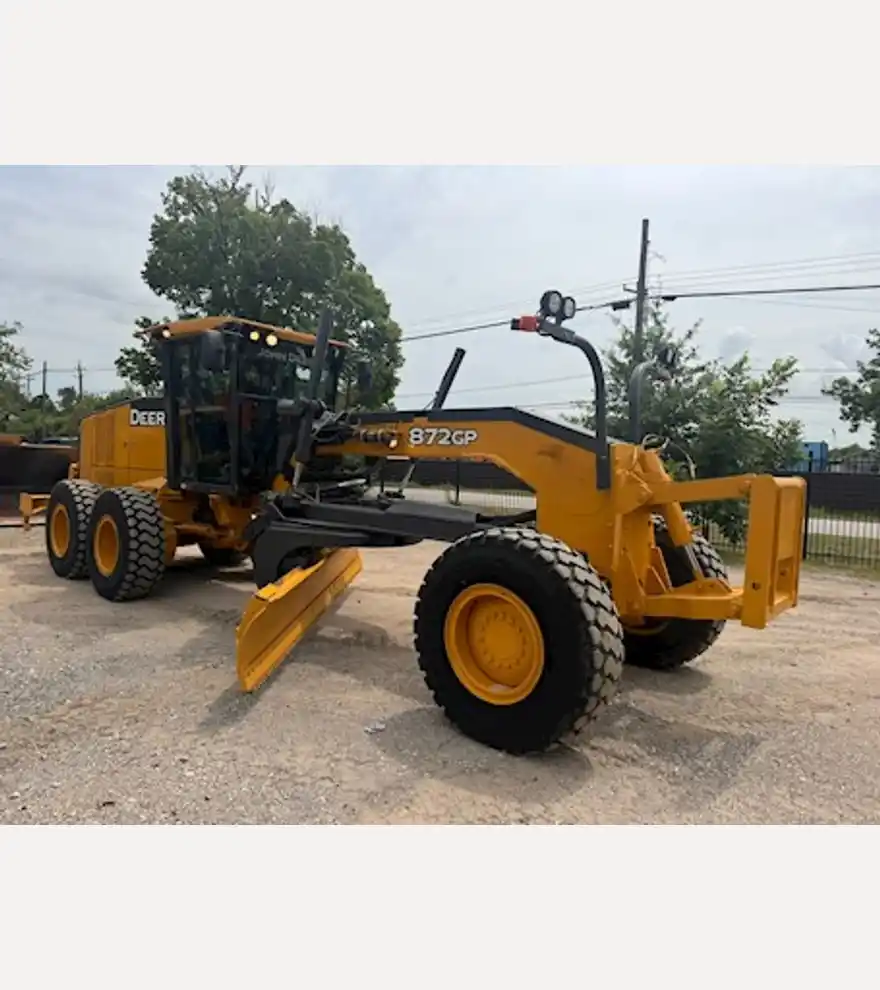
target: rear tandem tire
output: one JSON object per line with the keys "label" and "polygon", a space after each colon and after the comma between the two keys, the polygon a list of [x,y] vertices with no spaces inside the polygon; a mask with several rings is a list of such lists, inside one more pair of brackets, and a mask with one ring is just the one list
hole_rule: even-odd
{"label": "rear tandem tire", "polygon": [[[704,654],[717,640],[726,624],[724,620],[693,620],[677,619],[653,620],[638,631],[624,627],[624,634],[627,664],[652,670],[669,671],[682,667]],[[655,537],[663,555],[673,587],[679,587],[695,579],[684,549],[674,546],[663,521],[655,521]],[[704,577],[728,581],[728,575],[724,562],[709,542],[700,534],[694,533],[691,546]]]}
{"label": "rear tandem tire", "polygon": [[560,541],[526,528],[505,527],[470,533],[447,548],[429,570],[418,593],[415,614],[415,645],[421,670],[436,701],[453,724],[477,742],[517,755],[546,750],[571,731],[579,731],[613,697],[622,671],[624,654],[622,626],[606,585],[585,558]]}
{"label": "rear tandem tire", "polygon": [[98,484],[78,479],[62,479],[53,486],[46,512],[45,532],[46,550],[51,567],[57,576],[71,580],[79,580],[88,576],[87,557],[88,531],[92,510],[102,488]]}
{"label": "rear tandem tire", "polygon": [[88,571],[95,589],[102,597],[113,602],[130,601],[143,598],[150,594],[163,576],[165,568],[165,547],[164,520],[159,502],[151,492],[131,487],[104,489],[95,503],[89,528],[88,546]]}

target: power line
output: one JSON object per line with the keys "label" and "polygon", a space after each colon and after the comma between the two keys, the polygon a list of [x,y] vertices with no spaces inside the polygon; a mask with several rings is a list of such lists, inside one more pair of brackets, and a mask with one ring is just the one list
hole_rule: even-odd
{"label": "power line", "polygon": [[[94,368],[83,365],[66,368],[55,368],[47,367],[45,371],[49,374],[76,374],[80,371],[87,374],[92,373],[105,373],[114,372],[118,369],[111,367]],[[22,375],[22,379],[31,379],[40,377],[43,370],[37,370]]]}
{"label": "power line", "polygon": [[683,292],[666,291],[651,297],[657,301],[676,301],[680,299],[703,298],[727,298],[757,296],[835,292],[880,290],[880,282],[871,284],[826,286],[810,286],[779,288]]}
{"label": "power line", "polygon": [[[566,409],[590,402],[589,398],[575,398],[571,399],[537,402],[515,403],[510,405],[518,405],[526,409],[551,408]],[[776,405],[824,402],[835,402],[834,396],[816,395],[786,396],[774,400]]]}
{"label": "power line", "polygon": [[684,278],[676,276],[669,278],[660,273],[651,275],[648,280],[653,286],[655,292],[662,292],[664,284],[672,283],[683,288],[693,289],[702,288],[723,288],[732,282],[746,283],[748,287],[761,284],[776,283],[783,278],[801,280],[808,279],[813,282],[843,275],[868,274],[876,274],[880,269],[880,261],[869,264],[843,265],[822,269],[780,269],[776,271],[745,273],[734,273],[707,278]]}
{"label": "power line", "polygon": [[[710,298],[734,298],[832,292],[865,291],[880,289],[880,283],[828,286],[800,286],[771,289],[742,289],[684,292],[666,291],[648,296],[652,301],[669,302],[685,299]],[[506,319],[439,330],[416,335],[408,334],[400,338],[401,342],[406,342],[437,338],[509,326],[510,318]],[[593,312],[604,309],[619,310],[627,309],[636,301],[632,298],[623,298],[590,305],[579,308],[578,313]]]}
{"label": "power line", "polygon": [[[413,325],[414,329],[426,328],[430,325],[464,318],[470,316],[476,316],[500,310],[518,310],[534,305],[534,299],[524,302],[522,297],[517,300],[502,302],[478,309],[474,309],[416,320]],[[578,298],[589,297],[610,292],[622,285],[630,276],[625,276],[620,278],[600,283],[596,283],[576,289],[570,294]]]}
{"label": "power line", "polygon": [[[797,278],[797,269],[803,270],[805,276],[823,274],[815,268],[835,262],[846,266],[876,258],[876,264],[868,266],[868,270],[880,269],[880,252],[866,252],[853,255],[841,255],[713,269],[698,269],[663,273],[663,277],[691,283],[707,283],[741,275],[751,275],[756,278],[769,279],[784,274]],[[700,292],[660,290],[650,297],[670,301],[673,298],[747,298],[759,295],[779,295],[808,292],[872,290],[880,287],[874,284],[858,286],[796,287],[785,289],[762,289],[726,290]],[[509,326],[509,318],[401,336],[402,342],[437,338]],[[618,285],[624,285],[628,277],[586,286],[574,292],[574,296],[594,295],[601,291],[610,291]],[[616,308],[625,309],[632,300],[612,300],[579,307],[580,313]],[[416,322],[416,326],[441,322],[455,317],[455,313],[442,317],[434,317]],[[874,313],[879,311],[846,307],[836,307],[846,311]],[[77,368],[69,369],[49,369],[50,373],[75,373]],[[808,304],[780,300],[777,305],[808,306]],[[116,368],[85,369],[94,373],[110,373]],[[506,308],[508,304],[499,304],[491,309]],[[52,336],[46,332],[41,332],[41,337]],[[68,333],[64,333],[67,340],[72,336]],[[517,303],[509,303],[512,309]],[[465,312],[481,312],[476,309]]]}
{"label": "power line", "polygon": [[414,335],[404,335],[399,339],[402,341],[412,341],[442,337],[472,332],[485,329],[497,328],[510,325],[510,319],[471,325]]}
{"label": "power line", "polygon": [[[493,391],[510,388],[529,387],[573,381],[583,379],[589,380],[589,373],[585,372],[580,375],[571,375],[537,380],[505,383],[498,383],[461,389],[456,388],[452,389],[456,395],[484,391]],[[404,393],[395,397],[399,399],[416,399],[432,395],[434,393],[425,392],[421,393]]]}
{"label": "power line", "polygon": [[822,311],[831,313],[844,312],[874,315],[880,315],[880,309],[876,308],[829,304],[820,302],[799,301],[788,299],[773,299],[749,297],[741,300],[751,304],[791,307]]}
{"label": "power line", "polygon": [[860,254],[836,256],[819,259],[749,265],[689,272],[664,272],[658,277],[675,279],[680,282],[709,282],[744,276],[750,279],[762,280],[774,277],[779,274],[788,274],[796,276],[800,273],[816,275],[837,273],[840,269],[851,270],[873,270],[880,267],[880,251]]}
{"label": "power line", "polygon": [[[784,273],[796,278],[799,270],[805,275],[823,275],[819,269],[831,267],[836,268],[875,270],[880,268],[880,251],[859,253],[851,255],[838,255],[705,269],[688,269],[662,273],[662,278],[691,283],[710,283],[740,276],[749,276],[759,280],[770,279]],[[413,328],[418,329],[429,325],[503,309],[509,309],[530,305],[521,299],[502,302],[483,308],[459,311],[416,321]],[[619,278],[582,287],[571,292],[575,297],[592,296],[600,292],[608,292],[632,279],[634,275],[630,274]],[[830,271],[825,274],[839,274],[841,271]]]}
{"label": "power line", "polygon": [[[454,335],[473,332],[485,329],[505,327],[510,327],[510,317],[501,320],[441,330],[415,335],[405,335],[400,338],[401,341],[413,341]],[[580,307],[578,313],[590,312],[613,307],[618,301],[609,301],[601,303]]]}
{"label": "power line", "polygon": [[[453,388],[453,394],[458,395],[504,390],[510,388],[523,388],[554,384],[558,384],[581,380],[590,381],[590,373],[586,371],[582,374],[561,376],[543,379],[503,383],[495,383],[487,385],[464,388]],[[804,368],[796,370],[796,374],[858,374],[858,368]],[[418,393],[403,393],[394,397],[398,400],[405,399],[419,399],[432,396],[434,392],[422,392]],[[757,366],[748,369],[757,373],[768,372],[770,368]]]}

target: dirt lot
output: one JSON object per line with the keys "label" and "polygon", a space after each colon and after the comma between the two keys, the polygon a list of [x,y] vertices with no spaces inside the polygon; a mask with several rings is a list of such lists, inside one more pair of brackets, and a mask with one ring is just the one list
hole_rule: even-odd
{"label": "dirt lot", "polygon": [[588,736],[541,758],[515,759],[485,749],[458,735],[433,708],[410,649],[412,594],[438,546],[366,554],[366,569],[345,603],[253,699],[238,695],[234,680],[234,625],[251,587],[245,574],[215,574],[192,564],[174,571],[154,599],[115,607],[98,598],[87,584],[56,580],[42,554],[43,532],[0,531],[0,822],[222,822],[226,823],[439,822],[880,822],[880,584],[811,571],[803,579],[803,605],[762,634],[731,625],[708,656],[692,670],[661,676],[628,669],[620,696]]}

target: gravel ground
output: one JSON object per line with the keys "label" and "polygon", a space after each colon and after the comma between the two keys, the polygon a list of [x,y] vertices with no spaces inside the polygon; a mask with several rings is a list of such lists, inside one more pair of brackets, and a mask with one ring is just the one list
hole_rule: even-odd
{"label": "gravel ground", "polygon": [[438,545],[365,553],[365,571],[344,603],[253,698],[239,695],[234,680],[234,625],[251,589],[247,574],[211,572],[194,559],[182,561],[151,600],[115,606],[97,597],[88,584],[56,580],[43,555],[43,531],[0,531],[0,823],[204,823],[637,822],[880,822],[880,584],[814,571],[804,574],[802,605],[762,634],[730,625],[708,656],[694,668],[665,676],[627,669],[623,690],[589,735],[540,758],[515,759],[486,749],[457,734],[435,709],[418,673],[410,644],[412,596]]}

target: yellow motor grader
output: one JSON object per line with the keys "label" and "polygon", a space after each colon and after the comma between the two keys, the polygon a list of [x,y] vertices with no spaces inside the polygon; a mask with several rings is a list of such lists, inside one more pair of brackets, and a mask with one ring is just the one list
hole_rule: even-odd
{"label": "yellow motor grader", "polygon": [[[611,441],[606,434],[606,392],[602,365],[593,346],[564,325],[576,312],[574,300],[548,291],[536,315],[512,320],[512,329],[537,334],[582,352],[591,366],[595,389],[594,433],[513,408],[445,409],[443,404],[457,366],[453,360],[432,408],[413,411],[339,409],[339,385],[347,347],[332,339],[332,318],[326,311],[315,336],[233,317],[187,320],[158,326],[151,330],[162,359],[164,396],[133,400],[90,416],[82,425],[78,463],[46,500],[46,549],[53,571],[65,579],[89,578],[98,594],[115,603],[142,598],[154,588],[179,547],[196,543],[209,561],[231,564],[249,555],[257,588],[237,627],[237,670],[242,690],[255,690],[361,571],[360,548],[408,546],[427,539],[447,543],[417,590],[414,630],[417,660],[436,701],[460,730],[483,743],[515,754],[543,750],[590,720],[613,695],[626,661],[666,670],[702,655],[730,619],[758,629],[797,603],[805,488],[802,479],[752,475],[682,482],[671,479],[652,444]],[[535,511],[495,518],[466,508],[408,499],[404,490],[376,494],[372,473],[379,461],[390,458],[490,461],[520,479],[535,493]],[[690,526],[682,504],[727,499],[749,499],[749,532],[743,587],[732,587],[718,553]]]}

